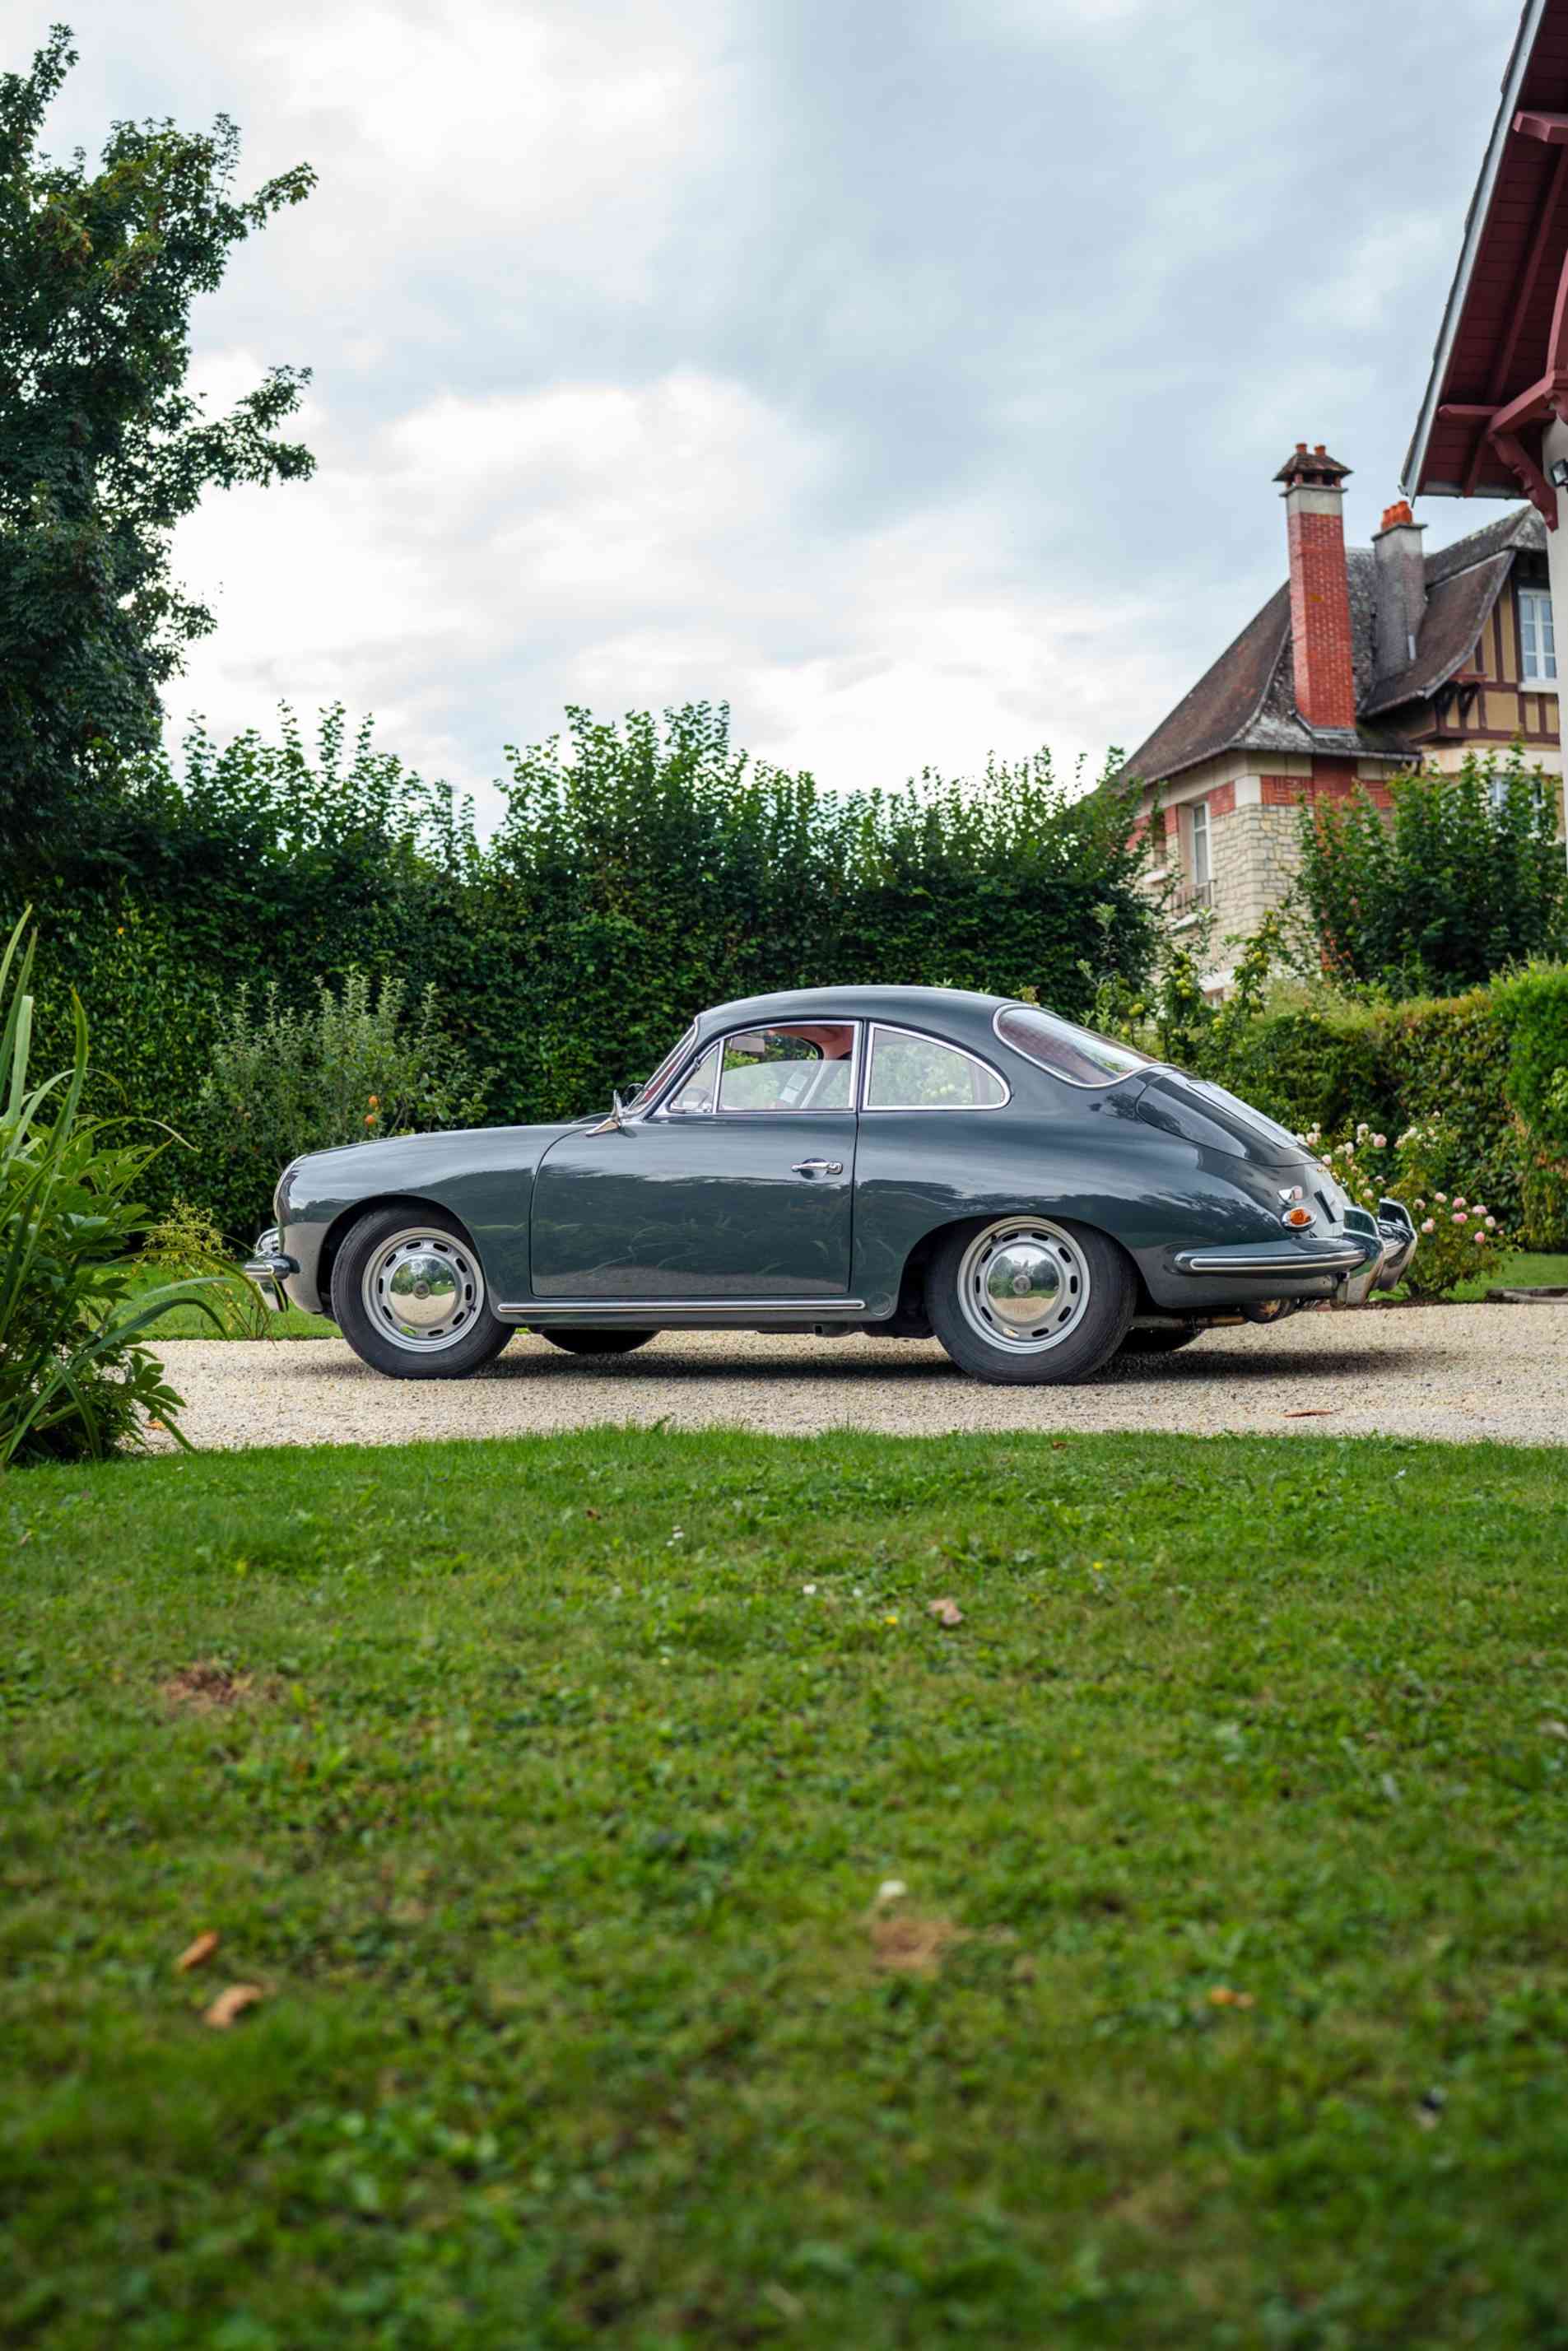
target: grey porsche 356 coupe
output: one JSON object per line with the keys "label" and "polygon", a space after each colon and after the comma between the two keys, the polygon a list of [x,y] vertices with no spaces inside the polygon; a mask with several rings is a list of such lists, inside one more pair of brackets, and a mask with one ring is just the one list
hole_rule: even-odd
{"label": "grey porsche 356 coupe", "polygon": [[1121,1350],[1174,1351],[1218,1321],[1273,1322],[1314,1301],[1358,1301],[1397,1282],[1416,1244],[1408,1212],[1388,1200],[1375,1217],[1353,1205],[1295,1137],[1227,1092],[1022,1002],[946,989],[856,987],[782,992],[702,1013],[653,1076],[608,1113],[568,1123],[385,1139],[305,1155],[282,1173],[269,1229],[246,1270],[269,1300],[329,1314],[364,1362],[394,1377],[454,1377],[477,1371],[523,1327],[579,1355],[626,1353],[664,1330],[707,1328],[937,1337],[957,1365],[985,1381],[1020,1384],[1084,1381]]}

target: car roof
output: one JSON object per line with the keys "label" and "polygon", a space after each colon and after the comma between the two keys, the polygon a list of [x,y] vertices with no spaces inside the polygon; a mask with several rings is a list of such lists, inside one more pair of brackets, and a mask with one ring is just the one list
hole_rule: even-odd
{"label": "car roof", "polygon": [[1018,998],[943,987],[852,985],[787,990],[733,1001],[704,1011],[698,1018],[698,1031],[706,1036],[717,1029],[753,1024],[763,1026],[807,1018],[878,1019],[890,1023],[904,1022],[923,1029],[970,1037],[989,1030],[996,1010]]}

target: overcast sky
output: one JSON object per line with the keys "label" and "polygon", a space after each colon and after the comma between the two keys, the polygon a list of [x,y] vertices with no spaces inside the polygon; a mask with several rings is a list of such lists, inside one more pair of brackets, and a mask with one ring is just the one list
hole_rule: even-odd
{"label": "overcast sky", "polygon": [[[172,719],[198,707],[221,732],[340,697],[413,764],[486,797],[504,746],[551,733],[570,701],[608,715],[698,697],[730,701],[737,740],[836,787],[894,785],[927,763],[961,774],[1048,744],[1061,763],[1137,744],[1284,575],[1284,519],[1270,478],[1295,440],[1324,441],[1351,467],[1350,535],[1364,541],[1396,489],[1518,13],[1513,0],[1322,0],[1309,12],[1259,0],[272,0],[258,9],[193,0],[3,0],[6,66],[23,65],[54,15],[68,15],[82,53],[47,143],[97,148],[111,116],[236,117],[247,183],[308,159],[320,189],[246,246],[195,319],[201,380],[227,397],[277,360],[315,369],[303,433],[319,459],[311,483],[214,495],[181,535],[180,571],[220,619],[168,697]],[[1486,520],[1495,507],[1427,502],[1428,547]]]}

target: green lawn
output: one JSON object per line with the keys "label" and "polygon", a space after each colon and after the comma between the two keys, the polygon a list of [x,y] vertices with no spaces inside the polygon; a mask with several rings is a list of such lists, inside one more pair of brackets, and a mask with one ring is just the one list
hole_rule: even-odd
{"label": "green lawn", "polygon": [[[14,1475],[1,1484],[0,2337],[52,2351],[441,2351],[743,2346],[1282,2346],[1289,2351],[1568,2344],[1568,1454],[1371,1440],[977,1437],[904,1442],[594,1430],[552,1439],[199,1458]],[[244,1980],[267,1997],[226,2033],[200,2021],[215,1991]],[[205,1928],[223,1937],[214,1963],[180,1977],[174,1957]]]}
{"label": "green lawn", "polygon": [[[225,1332],[218,1329],[208,1313],[193,1304],[172,1307],[148,1326],[149,1332],[166,1339],[184,1338],[217,1340],[249,1335],[242,1331]],[[267,1328],[272,1337],[287,1338],[337,1337],[337,1326],[329,1320],[288,1306],[269,1317]],[[178,1277],[154,1268],[137,1273],[130,1287],[133,1298],[167,1285]]]}
{"label": "green lawn", "polygon": [[1511,1255],[1495,1268],[1463,1283],[1456,1294],[1461,1300],[1481,1300],[1490,1289],[1501,1287],[1568,1287],[1568,1255],[1521,1251]]}

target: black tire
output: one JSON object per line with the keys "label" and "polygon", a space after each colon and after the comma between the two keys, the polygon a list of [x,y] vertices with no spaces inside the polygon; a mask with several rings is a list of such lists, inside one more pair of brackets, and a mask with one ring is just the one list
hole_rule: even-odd
{"label": "black tire", "polygon": [[560,1330],[534,1326],[535,1334],[570,1353],[589,1357],[626,1353],[645,1344],[659,1333],[653,1329],[633,1330],[587,1327]]}
{"label": "black tire", "polygon": [[1206,1335],[1205,1328],[1186,1328],[1171,1326],[1151,1326],[1129,1330],[1120,1351],[1125,1354],[1163,1355],[1174,1353]]}
{"label": "black tire", "polygon": [[[335,1255],[330,1285],[331,1313],[345,1339],[367,1365],[393,1378],[451,1379],[469,1376],[497,1358],[514,1334],[514,1325],[501,1322],[489,1308],[482,1270],[472,1240],[458,1221],[440,1209],[392,1205],[370,1210],[352,1226]],[[365,1279],[381,1254],[402,1237],[429,1236],[432,1257],[446,1258],[453,1266],[455,1312],[461,1320],[454,1336],[403,1343],[372,1317],[365,1300]]]}
{"label": "black tire", "polygon": [[[959,1226],[937,1246],[926,1275],[926,1307],[936,1334],[958,1368],[984,1381],[1003,1384],[1072,1384],[1092,1379],[1121,1347],[1136,1304],[1137,1285],[1131,1263],[1117,1245],[1093,1228],[1063,1220],[1019,1214]],[[985,1290],[975,1273],[1008,1242],[1048,1249],[1059,1264],[1061,1305],[1050,1310],[1061,1319],[1061,1335],[1011,1342],[986,1337],[964,1303],[964,1293]]]}

